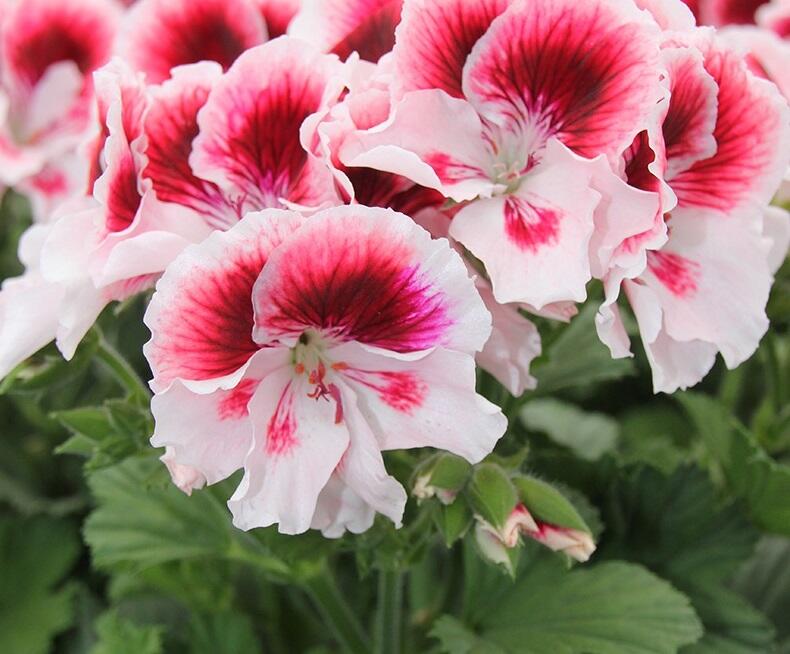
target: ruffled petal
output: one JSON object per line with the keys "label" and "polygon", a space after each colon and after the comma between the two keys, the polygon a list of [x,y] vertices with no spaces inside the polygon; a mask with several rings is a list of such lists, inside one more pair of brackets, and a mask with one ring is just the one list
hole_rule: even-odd
{"label": "ruffled petal", "polygon": [[251,294],[255,282],[272,251],[302,223],[301,217],[291,212],[270,210],[248,216],[227,232],[216,232],[199,245],[188,248],[168,269],[158,284],[144,319],[153,335],[144,350],[154,374],[153,387],[158,390],[164,388],[177,378],[206,383],[189,385],[192,389],[204,387],[210,389],[234,387],[252,356],[259,348],[252,339],[253,313]]}
{"label": "ruffled petal", "polygon": [[335,422],[335,408],[329,403],[308,398],[300,380],[295,380],[289,367],[271,374],[262,381],[248,406],[254,427],[254,441],[244,464],[244,477],[228,503],[234,518],[234,525],[245,530],[277,524],[280,533],[293,534],[304,532],[311,526],[320,494],[340,462],[349,445],[349,432],[345,422]]}
{"label": "ruffled petal", "polygon": [[333,341],[354,341],[400,353],[419,351],[440,345],[471,353],[482,348],[490,332],[490,319],[460,258],[445,241],[432,240],[429,234],[407,217],[389,210],[354,205],[326,210],[311,217],[300,230],[273,254],[254,288],[255,318],[255,340],[261,344],[279,341],[293,346],[306,329],[313,330]]}
{"label": "ruffled petal", "polygon": [[319,496],[318,501],[310,528],[321,530],[323,536],[327,538],[339,538],[347,531],[356,534],[362,533],[372,526],[375,516],[375,511],[362,498],[340,479],[339,475],[333,474]]}
{"label": "ruffled petal", "polygon": [[340,93],[338,60],[328,55],[322,55],[303,42],[289,37],[282,37],[244,53],[216,85],[198,116],[199,134],[194,142],[190,163],[195,175],[217,185],[229,200],[237,204],[240,212],[293,205],[315,208],[338,203],[331,170],[325,166],[317,164],[300,143],[300,129],[305,119],[320,109],[327,98]]}
{"label": "ruffled petal", "polygon": [[303,0],[302,7],[287,32],[291,35],[311,43],[323,51],[337,54],[341,59],[345,59],[353,52],[358,52],[362,59],[374,62],[391,50],[395,42],[395,29],[400,21],[402,0]]}
{"label": "ruffled petal", "polygon": [[139,0],[127,14],[119,48],[124,59],[128,61],[138,70],[145,72],[150,83],[159,83],[169,78],[171,69],[177,66],[204,61],[216,61],[226,69],[246,50],[265,41],[267,36],[264,21],[260,12],[251,0]]}
{"label": "ruffled petal", "polygon": [[602,154],[617,156],[628,146],[643,126],[653,105],[661,96],[659,81],[660,69],[657,26],[648,15],[625,3],[606,0],[579,2],[572,0],[548,0],[544,2],[517,0],[492,23],[491,27],[477,43],[465,66],[463,87],[466,95],[484,117],[503,126],[538,147],[553,135],[582,156],[593,157]]}
{"label": "ruffled petal", "polygon": [[153,189],[159,200],[189,208],[204,217],[208,224],[225,230],[239,219],[236,208],[229,206],[217,185],[199,178],[193,172],[189,163],[193,142],[199,132],[197,117],[215,83],[221,78],[222,70],[218,64],[211,61],[175,68],[170,79],[154,90],[150,109],[145,119],[146,151],[147,163],[142,175],[151,180]]}
{"label": "ruffled petal", "polygon": [[790,110],[774,86],[755,77],[747,71],[742,57],[713,40],[711,34],[704,34],[694,40],[704,55],[705,69],[718,84],[718,114],[714,132],[717,148],[714,156],[698,161],[687,170],[673,176],[670,183],[677,196],[680,207],[692,207],[730,213],[744,207],[768,203],[775,192],[786,169],[790,150]]}
{"label": "ruffled petal", "polygon": [[539,310],[547,304],[564,301],[582,301],[586,296],[585,287],[591,276],[588,250],[594,226],[594,211],[601,196],[590,188],[591,171],[587,165],[577,161],[571,152],[555,141],[549,145],[543,162],[526,177],[517,191],[507,196],[473,202],[459,211],[451,223],[450,234],[484,263],[492,283],[495,296],[500,303],[518,302],[528,303]]}
{"label": "ruffled petal", "polygon": [[463,98],[462,75],[464,65],[475,44],[489,28],[492,21],[506,9],[510,0],[479,0],[471,3],[466,0],[405,0],[402,21],[398,28],[394,55],[399,85],[403,91],[426,89],[440,89],[455,97]]}
{"label": "ruffled petal", "polygon": [[358,398],[359,409],[375,435],[382,450],[422,447],[434,447],[452,452],[473,462],[478,462],[493,450],[495,444],[505,431],[507,422],[500,410],[475,392],[475,367],[473,359],[468,355],[439,348],[418,361],[402,361],[373,354],[355,344],[346,344],[328,352],[339,374],[353,389]]}

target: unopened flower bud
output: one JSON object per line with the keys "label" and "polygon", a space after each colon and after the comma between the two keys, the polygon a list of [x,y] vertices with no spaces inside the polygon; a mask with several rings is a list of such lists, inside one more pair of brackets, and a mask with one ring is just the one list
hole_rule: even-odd
{"label": "unopened flower bud", "polygon": [[452,504],[457,495],[467,482],[471,471],[471,465],[464,459],[448,453],[441,453],[427,460],[416,471],[412,490],[412,494],[420,500],[428,499],[435,496],[445,505]]}

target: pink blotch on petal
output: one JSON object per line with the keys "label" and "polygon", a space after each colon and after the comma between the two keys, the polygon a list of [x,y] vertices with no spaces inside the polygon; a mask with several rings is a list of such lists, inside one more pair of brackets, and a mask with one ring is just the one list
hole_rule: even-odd
{"label": "pink blotch on petal", "polygon": [[375,391],[383,402],[399,412],[411,415],[414,411],[422,406],[428,394],[428,385],[415,374],[410,372],[380,371],[368,371],[351,368],[343,374]]}
{"label": "pink blotch on petal", "polygon": [[440,181],[444,184],[456,184],[468,180],[473,180],[485,176],[484,172],[476,167],[457,160],[447,153],[437,152],[430,152],[422,157],[426,164],[432,167]]}
{"label": "pink blotch on petal", "polygon": [[680,298],[688,298],[697,292],[697,281],[701,273],[701,269],[698,263],[674,253],[655,251],[650,251],[648,255],[648,268],[652,273],[671,293]]}
{"label": "pink blotch on petal", "polygon": [[534,253],[545,245],[554,245],[558,240],[560,223],[563,213],[558,209],[534,204],[520,197],[511,196],[506,199],[504,208],[505,230],[507,235],[520,249]]}
{"label": "pink blotch on petal", "polygon": [[247,406],[260,381],[252,379],[243,379],[236,387],[231,390],[227,391],[217,405],[217,415],[220,420],[238,420],[246,417],[249,413]]}
{"label": "pink blotch on petal", "polygon": [[275,411],[267,424],[265,450],[267,454],[277,456],[286,454],[299,443],[296,437],[297,421],[294,412],[294,393],[291,383],[288,383],[278,401]]}

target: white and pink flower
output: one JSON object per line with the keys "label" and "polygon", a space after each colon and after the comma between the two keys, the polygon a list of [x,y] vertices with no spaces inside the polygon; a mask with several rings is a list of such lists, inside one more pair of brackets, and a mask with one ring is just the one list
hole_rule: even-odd
{"label": "white and pink flower", "polygon": [[145,318],[153,336],[145,350],[154,374],[156,432],[151,443],[170,447],[175,462],[194,468],[212,484],[243,466],[246,474],[230,502],[235,524],[246,529],[278,523],[280,531],[291,533],[337,524],[327,516],[330,506],[349,508],[340,496],[351,498],[357,510],[347,512],[348,525],[367,526],[373,509],[399,523],[407,497],[400,484],[386,473],[380,451],[433,445],[479,462],[505,430],[505,420],[497,408],[476,394],[473,354],[483,347],[490,331],[490,319],[459,257],[444,240],[435,240],[406,216],[382,209],[348,206],[323,211],[306,220],[297,213],[272,210],[250,214],[232,228],[186,250],[162,277]]}

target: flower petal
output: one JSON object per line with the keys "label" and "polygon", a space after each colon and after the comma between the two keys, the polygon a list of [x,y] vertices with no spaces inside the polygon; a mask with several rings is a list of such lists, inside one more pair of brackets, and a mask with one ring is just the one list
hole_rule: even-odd
{"label": "flower petal", "polygon": [[213,62],[204,62],[175,68],[170,79],[154,90],[150,109],[145,120],[145,131],[147,138],[146,156],[147,162],[143,175],[151,180],[154,191],[159,200],[189,208],[205,217],[206,221],[217,228],[226,229],[238,220],[237,211],[227,204],[219,188],[214,184],[199,178],[193,173],[189,163],[193,141],[199,133],[197,118],[198,112],[204,105],[212,88],[222,75],[221,67]]}
{"label": "flower petal", "polygon": [[312,329],[335,341],[354,341],[400,353],[419,351],[440,345],[470,353],[482,348],[490,332],[490,319],[460,258],[445,241],[432,240],[429,234],[407,217],[389,210],[354,205],[325,210],[311,217],[300,230],[272,255],[254,290],[256,343],[265,344],[278,340],[293,345],[305,330]]}
{"label": "flower petal", "polygon": [[717,148],[714,156],[697,162],[687,170],[671,178],[672,189],[677,195],[680,207],[693,207],[731,213],[748,205],[768,203],[775,192],[786,169],[790,150],[790,110],[773,85],[756,78],[748,72],[742,58],[735,52],[727,49],[714,40],[712,35],[706,34],[696,39],[695,44],[701,49],[705,59],[705,68],[718,85],[718,114],[714,132]]}
{"label": "flower petal", "polygon": [[362,59],[374,62],[391,50],[395,42],[395,29],[400,20],[402,0],[304,0],[301,9],[294,19],[288,31],[290,35],[312,43],[322,51],[335,53],[342,59],[346,59],[352,52],[357,51]]}
{"label": "flower petal", "polygon": [[262,381],[248,406],[254,427],[253,445],[245,461],[245,475],[228,503],[234,517],[234,525],[245,530],[279,523],[280,533],[294,534],[306,531],[312,523],[319,497],[348,447],[349,435],[346,423],[335,423],[335,408],[331,403],[310,399],[289,366],[268,376]]}
{"label": "flower petal", "polygon": [[578,163],[571,152],[555,140],[549,143],[544,161],[526,177],[517,191],[509,196],[473,202],[459,211],[451,223],[450,234],[484,263],[492,283],[495,297],[500,303],[523,302],[540,309],[547,304],[569,300],[582,301],[586,295],[585,286],[590,278],[589,244],[593,229],[593,212],[601,197],[589,187],[591,174],[588,165]]}
{"label": "flower petal", "polygon": [[301,224],[302,218],[291,212],[269,210],[248,216],[227,232],[216,232],[199,245],[191,246],[170,266],[158,284],[144,319],[153,335],[144,350],[154,374],[153,388],[162,390],[175,379],[208,382],[204,384],[187,384],[194,390],[198,388],[212,390],[234,386],[252,356],[259,348],[252,339],[253,313],[251,294],[255,282],[272,251]]}
{"label": "flower petal", "polygon": [[122,55],[136,69],[145,72],[150,83],[159,83],[169,78],[172,68],[205,60],[219,62],[226,70],[245,50],[266,41],[266,30],[260,11],[250,0],[139,0],[127,14],[119,48]]}
{"label": "flower petal", "polygon": [[326,97],[340,92],[340,87],[330,83],[339,73],[337,59],[322,55],[303,42],[285,36],[244,53],[216,85],[198,116],[200,133],[194,142],[190,161],[194,174],[219,186],[230,200],[238,204],[241,212],[266,208],[284,206],[284,202],[311,207],[338,203],[331,172],[326,166],[311,166],[311,157],[302,146],[299,133],[304,119],[320,109]]}
{"label": "flower petal", "polygon": [[513,132],[528,135],[531,142],[544,143],[552,135],[583,156],[594,157],[600,154],[619,155],[643,127],[653,103],[660,98],[657,26],[647,15],[626,3],[603,0],[580,2],[573,0],[547,0],[543,2],[517,0],[492,23],[491,27],[475,46],[464,68],[464,93],[483,116]]}
{"label": "flower petal", "polygon": [[463,98],[462,83],[462,73],[465,62],[475,44],[489,28],[492,21],[506,9],[510,0],[478,0],[472,3],[465,0],[405,0],[402,21],[398,28],[394,55],[399,84],[403,91],[426,89],[440,89],[455,97]]}
{"label": "flower petal", "polygon": [[311,529],[319,529],[325,538],[339,538],[347,531],[356,534],[362,533],[372,526],[375,516],[375,512],[360,496],[341,480],[338,474],[333,474],[319,496],[318,501],[311,525]]}
{"label": "flower petal", "polygon": [[493,450],[494,446],[506,429],[506,420],[499,409],[475,392],[475,366],[471,356],[439,348],[418,361],[401,361],[368,352],[356,344],[346,344],[332,350],[329,354],[346,383],[352,387],[358,398],[359,409],[375,435],[382,450],[413,448],[428,446],[450,451],[477,463]]}

